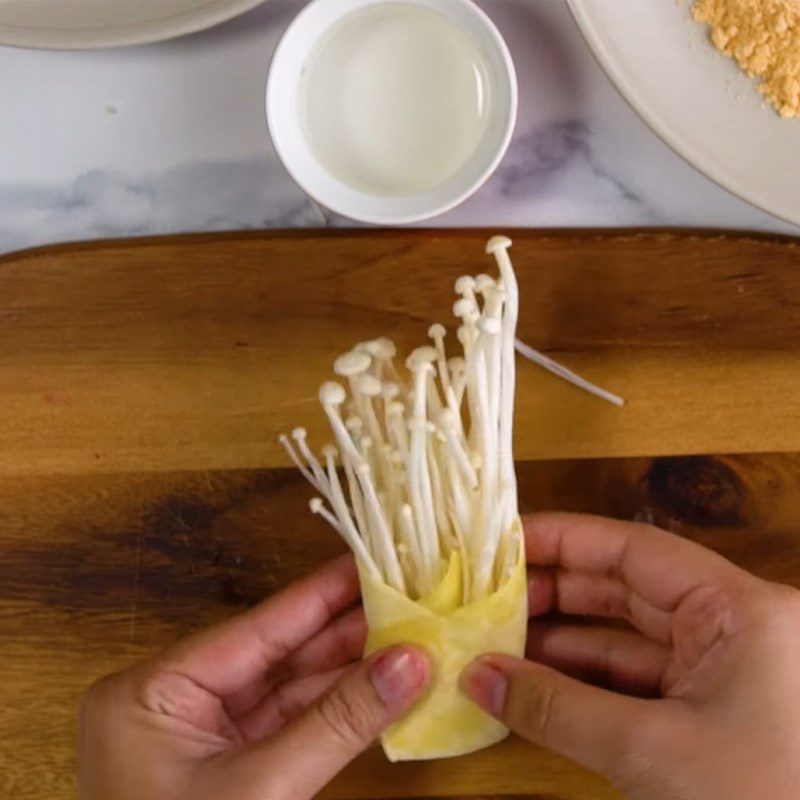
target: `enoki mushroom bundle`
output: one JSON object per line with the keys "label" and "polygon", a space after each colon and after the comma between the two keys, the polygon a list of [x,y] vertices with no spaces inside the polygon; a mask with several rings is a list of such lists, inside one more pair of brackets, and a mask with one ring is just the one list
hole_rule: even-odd
{"label": "enoki mushroom bundle", "polygon": [[462,276],[455,282],[458,354],[448,358],[445,327],[435,323],[428,331],[431,343],[413,350],[405,361],[405,375],[397,368],[395,345],[383,338],[363,343],[336,359],[333,369],[341,381],[324,383],[318,394],[337,443],[323,447],[320,460],[310,451],[303,428],[281,438],[287,453],[319,495],[310,502],[311,511],[324,517],[350,547],[357,559],[369,632],[367,652],[404,641],[425,647],[433,664],[433,684],[425,699],[382,737],[385,751],[392,760],[434,758],[468,753],[504,738],[506,729],[471,703],[458,690],[459,674],[476,656],[488,652],[523,654],[527,619],[525,571],[512,447],[515,377],[515,332],[518,314],[518,287],[508,252],[511,240],[494,236],[486,247],[496,260],[500,275]]}

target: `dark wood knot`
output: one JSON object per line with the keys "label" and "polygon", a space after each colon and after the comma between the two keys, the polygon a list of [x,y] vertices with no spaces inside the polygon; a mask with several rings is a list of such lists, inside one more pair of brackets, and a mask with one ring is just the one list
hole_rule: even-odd
{"label": "dark wood knot", "polygon": [[649,471],[646,479],[651,502],[661,513],[675,520],[699,527],[730,527],[742,525],[746,519],[746,491],[742,480],[728,464],[719,459],[703,456],[667,457],[656,459]]}

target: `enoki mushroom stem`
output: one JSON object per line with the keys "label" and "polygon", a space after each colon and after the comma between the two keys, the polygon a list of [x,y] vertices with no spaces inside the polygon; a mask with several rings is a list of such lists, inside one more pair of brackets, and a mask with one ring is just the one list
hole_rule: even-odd
{"label": "enoki mushroom stem", "polygon": [[[407,358],[405,379],[393,364],[397,348],[385,338],[362,343],[335,359],[334,371],[345,383],[327,382],[318,394],[337,443],[323,448],[321,461],[309,450],[304,429],[295,429],[292,439],[280,437],[289,457],[318,493],[309,506],[339,533],[366,569],[398,591],[416,600],[430,593],[440,582],[456,549],[461,556],[463,603],[486,596],[505,580],[514,563],[519,542],[509,542],[517,512],[512,447],[514,379],[514,336],[518,311],[517,285],[507,252],[511,241],[495,236],[486,249],[496,257],[500,278],[462,276],[456,282],[456,313],[460,318],[458,357],[448,359],[445,326],[434,323],[428,332],[433,345],[416,348]],[[339,477],[337,461],[344,472]]]}
{"label": "enoki mushroom stem", "polygon": [[[513,456],[513,424],[515,381],[515,354],[519,291],[509,254],[511,239],[496,235],[485,248],[495,259],[500,274],[494,279],[486,275],[462,276],[455,282],[458,355],[448,358],[445,326],[434,323],[427,332],[433,344],[417,348],[407,357],[405,377],[395,368],[396,347],[386,338],[361,343],[335,360],[334,372],[346,383],[326,382],[318,395],[337,443],[323,448],[321,463],[307,445],[304,429],[293,431],[294,444],[284,435],[280,440],[289,457],[317,492],[310,509],[328,521],[371,574],[412,599],[424,598],[437,587],[457,550],[460,556],[463,604],[476,601],[494,592],[510,575],[519,557],[517,490]],[[542,356],[537,363],[613,402],[619,400]]]}

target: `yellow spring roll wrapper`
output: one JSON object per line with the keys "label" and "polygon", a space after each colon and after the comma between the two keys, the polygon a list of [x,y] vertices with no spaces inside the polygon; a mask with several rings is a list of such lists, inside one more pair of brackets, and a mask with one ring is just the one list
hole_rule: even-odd
{"label": "yellow spring roll wrapper", "polygon": [[480,655],[498,652],[520,657],[524,654],[528,620],[526,568],[520,520],[514,524],[519,527],[519,558],[509,578],[493,594],[466,606],[462,605],[462,571],[460,554],[454,552],[443,580],[426,598],[415,601],[400,593],[359,566],[362,594],[369,632],[366,647],[366,654],[400,643],[414,644],[424,648],[431,660],[432,680],[428,693],[404,718],[393,725],[382,736],[383,749],[390,761],[437,759],[467,754],[499,742],[508,735],[508,729],[480,709],[461,693],[458,684],[462,670]]}

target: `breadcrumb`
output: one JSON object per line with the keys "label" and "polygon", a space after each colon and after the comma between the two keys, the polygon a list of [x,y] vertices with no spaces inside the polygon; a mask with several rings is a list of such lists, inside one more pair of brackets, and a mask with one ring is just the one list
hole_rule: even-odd
{"label": "breadcrumb", "polygon": [[694,19],[709,26],[711,40],[718,50],[736,60],[741,68],[750,76],[760,79],[759,90],[783,118],[800,117],[800,0],[696,0],[692,10]]}

